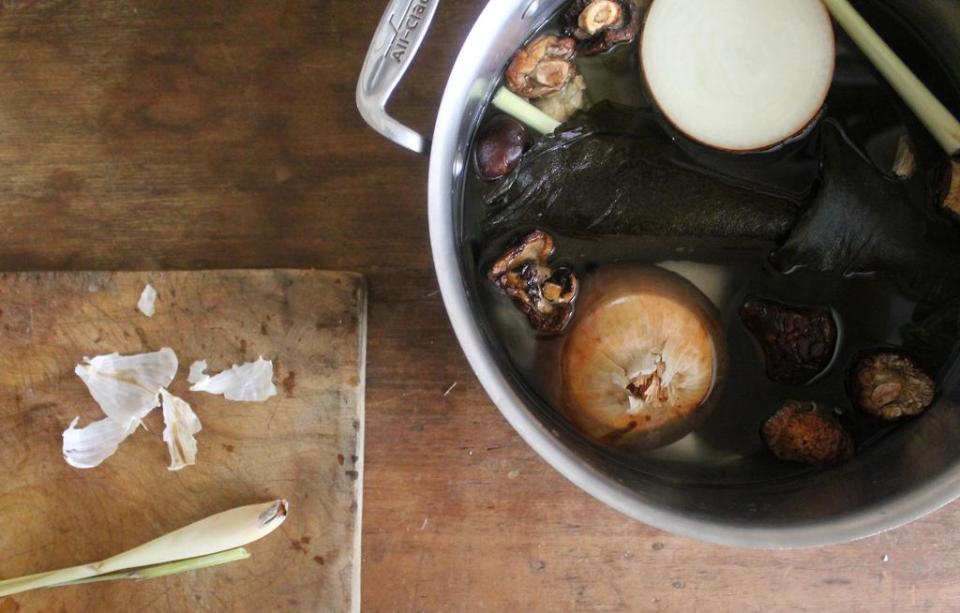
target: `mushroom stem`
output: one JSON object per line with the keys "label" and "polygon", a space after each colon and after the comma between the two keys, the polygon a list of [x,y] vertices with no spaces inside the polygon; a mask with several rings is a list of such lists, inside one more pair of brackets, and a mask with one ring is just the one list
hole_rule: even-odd
{"label": "mushroom stem", "polygon": [[960,154],[960,123],[893,51],[853,7],[848,0],[822,0],[836,20],[897,92],[935,138],[950,157]]}
{"label": "mushroom stem", "polygon": [[583,9],[579,17],[578,24],[580,29],[584,31],[587,35],[592,36],[605,29],[621,25],[623,12],[619,4],[611,0],[596,0]]}

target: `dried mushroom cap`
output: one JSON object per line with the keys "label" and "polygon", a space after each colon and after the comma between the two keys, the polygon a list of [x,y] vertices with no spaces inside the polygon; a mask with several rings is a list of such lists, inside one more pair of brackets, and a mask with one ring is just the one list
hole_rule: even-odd
{"label": "dried mushroom cap", "polygon": [[577,75],[571,80],[558,92],[534,100],[533,104],[542,111],[551,117],[562,123],[568,120],[578,111],[584,108],[586,87],[585,80],[581,75]]}
{"label": "dried mushroom cap", "polygon": [[576,41],[571,38],[563,38],[551,35],[546,35],[538,38],[516,52],[506,72],[506,84],[509,90],[525,98],[538,98],[561,90],[576,74],[576,69],[572,61],[576,47]]}
{"label": "dried mushroom cap", "polygon": [[773,381],[790,384],[803,384],[813,379],[828,367],[835,353],[838,335],[836,322],[830,310],[823,308],[808,308],[791,306],[749,295],[740,310],[740,318],[759,344],[763,352],[768,377]]}
{"label": "dried mushroom cap", "polygon": [[552,237],[541,230],[536,230],[527,236],[517,245],[506,252],[491,268],[488,274],[488,278],[493,281],[511,270],[531,262],[545,262],[553,254],[555,247]]}
{"label": "dried mushroom cap", "polygon": [[537,230],[528,235],[516,246],[510,249],[493,265],[488,273],[488,279],[498,287],[527,317],[531,324],[539,333],[560,333],[572,316],[578,289],[577,277],[567,267],[553,268],[547,263],[554,250],[554,240],[543,231]]}
{"label": "dried mushroom cap", "polygon": [[608,50],[618,44],[632,41],[639,33],[641,22],[641,10],[630,0],[575,0],[561,18],[563,26],[562,30],[565,35],[575,38],[578,42],[578,51],[583,55],[589,56],[598,54]]}
{"label": "dried mushroom cap", "polygon": [[913,144],[907,135],[901,135],[898,140],[892,170],[894,175],[901,179],[909,179],[915,175],[917,168],[917,162]]}
{"label": "dried mushroom cap", "polygon": [[942,205],[945,212],[953,215],[955,219],[960,219],[960,161],[952,159],[948,173],[949,174],[948,185]]}
{"label": "dried mushroom cap", "polygon": [[854,448],[853,439],[831,410],[816,402],[800,402],[791,400],[784,403],[776,413],[765,422],[762,428],[762,435],[767,446],[776,457],[782,460],[799,462],[814,465],[832,465],[841,463],[853,456]]}
{"label": "dried mushroom cap", "polygon": [[920,414],[932,404],[935,390],[934,381],[908,357],[902,354],[893,352],[885,352],[865,357],[857,364],[854,375],[855,400],[858,407],[867,413],[886,420],[894,420],[904,416],[911,416]]}
{"label": "dried mushroom cap", "polygon": [[482,180],[496,180],[511,173],[519,164],[524,154],[533,143],[529,132],[524,125],[512,117],[505,115],[496,115],[482,126],[477,136],[474,153],[476,171]]}

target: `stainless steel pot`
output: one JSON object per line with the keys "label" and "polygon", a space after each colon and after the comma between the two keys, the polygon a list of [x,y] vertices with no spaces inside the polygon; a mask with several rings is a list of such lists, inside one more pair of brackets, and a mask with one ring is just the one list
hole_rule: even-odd
{"label": "stainless steel pot", "polygon": [[[733,486],[649,476],[599,453],[526,393],[516,380],[516,374],[504,360],[478,308],[469,262],[461,262],[460,235],[461,205],[473,131],[511,54],[570,0],[491,0],[477,19],[452,70],[438,113],[432,147],[422,136],[388,116],[384,108],[426,34],[439,0],[392,0],[381,21],[363,67],[356,100],[364,119],[384,136],[413,151],[430,155],[429,186],[429,220],[433,255],[443,299],[457,337],[480,382],[509,423],[553,467],[591,495],[631,517],[670,532],[717,543],[749,547],[807,547],[849,541],[902,525],[933,511],[960,496],[960,364],[946,376],[944,398],[922,418],[909,423],[844,466],[800,478]],[[878,10],[878,15],[896,15],[923,33],[922,38],[944,62],[954,94],[960,90],[960,2],[953,0],[874,0],[857,5]]]}

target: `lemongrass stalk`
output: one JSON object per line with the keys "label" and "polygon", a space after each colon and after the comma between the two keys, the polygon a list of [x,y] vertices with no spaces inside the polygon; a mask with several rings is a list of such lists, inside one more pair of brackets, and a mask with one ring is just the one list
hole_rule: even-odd
{"label": "lemongrass stalk", "polygon": [[134,572],[131,578],[137,580],[145,580],[158,578],[222,565],[251,558],[249,551],[243,547],[233,549],[206,556],[143,568]]}
{"label": "lemongrass stalk", "polygon": [[271,502],[240,507],[211,516],[137,547],[102,561],[59,570],[0,581],[0,597],[28,590],[53,586],[125,570],[162,564],[204,556],[243,546],[265,536],[282,524],[287,515],[288,505],[284,499]]}
{"label": "lemongrass stalk", "polygon": [[540,133],[545,134],[551,133],[561,124],[526,100],[501,86],[491,102],[494,106]]}
{"label": "lemongrass stalk", "polygon": [[249,551],[244,547],[240,547],[209,555],[132,570],[121,571],[55,585],[50,587],[59,587],[125,579],[138,581],[163,577],[176,574],[209,568],[251,558]]}
{"label": "lemongrass stalk", "polygon": [[822,0],[836,20],[902,98],[944,149],[949,156],[960,154],[960,123],[904,63],[880,37],[847,0]]}

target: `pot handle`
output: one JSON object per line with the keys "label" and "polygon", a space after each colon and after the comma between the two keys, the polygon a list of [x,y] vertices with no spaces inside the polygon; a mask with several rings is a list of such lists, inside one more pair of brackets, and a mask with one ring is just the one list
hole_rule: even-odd
{"label": "pot handle", "polygon": [[356,102],[361,115],[370,126],[382,135],[400,145],[417,153],[425,154],[429,152],[430,142],[420,134],[389,116],[386,111],[386,104],[402,78],[412,63],[417,52],[426,35],[440,0],[391,0],[378,25],[363,65],[356,92]]}

